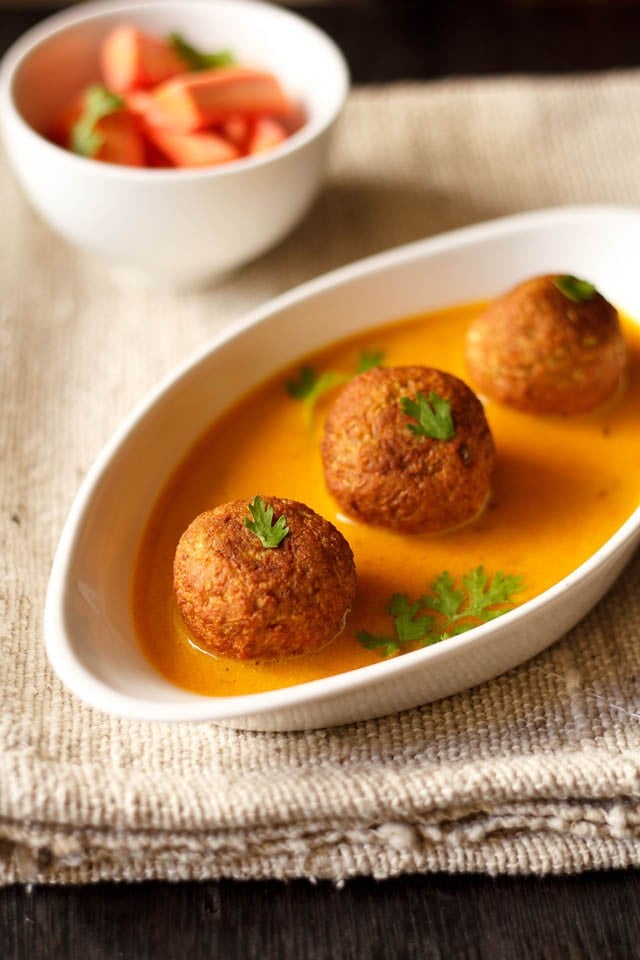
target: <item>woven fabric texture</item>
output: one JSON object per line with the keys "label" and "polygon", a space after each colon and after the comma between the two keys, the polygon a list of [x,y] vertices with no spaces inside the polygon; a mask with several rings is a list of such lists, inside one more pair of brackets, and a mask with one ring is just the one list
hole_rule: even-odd
{"label": "woven fabric texture", "polygon": [[469,692],[405,713],[342,728],[285,734],[243,732],[208,724],[166,726],[119,721],[89,709],[63,688],[46,663],[42,641],[43,598],[55,546],[79,481],[122,417],[170,369],[228,321],[296,284],[356,258],[444,230],[526,209],[581,202],[640,202],[640,74],[629,72],[564,79],[451,81],[355,90],[338,131],[326,188],[303,225],[275,250],[207,291],[172,295],[120,277],[55,237],[30,211],[4,161],[0,162],[1,250],[0,499],[0,881],[83,882],[107,879],[321,877],[339,880],[362,873],[383,877],[417,871],[544,873],[640,865],[640,561],[636,557],[603,602],[570,634],[532,662]]}

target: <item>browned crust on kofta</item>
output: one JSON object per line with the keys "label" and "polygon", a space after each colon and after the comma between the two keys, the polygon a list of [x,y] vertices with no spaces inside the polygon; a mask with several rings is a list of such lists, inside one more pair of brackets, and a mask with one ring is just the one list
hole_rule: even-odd
{"label": "browned crust on kofta", "polygon": [[567,415],[583,413],[602,405],[615,394],[624,378],[627,352],[616,309],[596,291],[591,299],[575,303],[555,285],[560,275],[546,275],[527,280],[492,302],[470,326],[466,346],[466,358],[472,384],[482,393],[499,402],[529,413]]}
{"label": "browned crust on kofta", "polygon": [[[422,366],[376,368],[359,375],[343,388],[328,415],[321,450],[327,487],[346,514],[366,523],[408,533],[432,533],[452,528],[473,518],[487,501],[494,459],[494,444],[481,403],[463,381],[452,375]],[[418,392],[427,398],[430,392],[450,401],[455,434],[450,440],[439,440],[413,434],[408,426],[412,421],[402,409],[401,401],[405,396],[415,400]]]}
{"label": "browned crust on kofta", "polygon": [[265,548],[257,536],[246,527],[245,518],[250,519],[247,500],[238,499],[197,516],[180,538],[174,561],[174,592],[183,619],[199,646],[217,655],[241,660],[285,658],[318,650],[333,640],[342,629],[355,595],[356,581],[354,560],[349,544],[335,527],[304,504],[292,500],[264,497],[274,510],[273,524],[284,514],[290,532],[276,548]]}

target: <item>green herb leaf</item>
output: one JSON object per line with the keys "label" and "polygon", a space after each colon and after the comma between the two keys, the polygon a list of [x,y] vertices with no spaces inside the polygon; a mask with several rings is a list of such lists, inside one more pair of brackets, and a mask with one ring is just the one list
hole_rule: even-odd
{"label": "green herb leaf", "polygon": [[178,32],[172,32],[167,39],[177,54],[191,70],[196,71],[230,66],[236,64],[236,58],[228,49],[210,53],[202,52],[190,44]]}
{"label": "green herb leaf", "polygon": [[593,299],[597,292],[595,285],[585,280],[569,275],[564,275],[553,280],[554,285],[569,299],[575,302],[587,302]]}
{"label": "green herb leaf", "polygon": [[506,575],[499,571],[489,580],[482,566],[480,566],[470,572],[462,578],[468,594],[468,601],[462,613],[465,617],[472,617],[480,619],[484,622],[495,618],[504,612],[499,606],[509,603],[512,595],[522,588],[522,578],[514,575]]}
{"label": "green herb leaf", "polygon": [[315,405],[323,395],[336,387],[344,384],[351,379],[351,375],[329,370],[319,374],[313,367],[303,366],[300,370],[297,380],[288,380],[285,385],[288,394],[294,398],[302,400],[305,406],[305,416],[309,426],[312,422]]}
{"label": "green herb leaf", "polygon": [[514,605],[513,595],[523,588],[522,577],[498,572],[490,579],[481,565],[461,577],[461,585],[457,585],[448,572],[444,571],[432,583],[429,592],[412,604],[406,594],[393,594],[387,608],[394,621],[395,636],[375,635],[363,630],[356,633],[357,640],[367,649],[375,650],[385,657],[419,646],[426,646],[460,634],[481,623],[495,619]]}
{"label": "green herb leaf", "polygon": [[431,594],[422,596],[421,601],[424,606],[439,613],[448,620],[456,616],[465,598],[464,590],[455,587],[453,579],[447,571],[443,571],[431,584]]}
{"label": "green herb leaf", "polygon": [[381,635],[374,635],[365,630],[356,632],[356,636],[361,645],[366,649],[377,651],[385,658],[389,657],[400,651],[400,646],[397,640],[392,637]]}
{"label": "green herb leaf", "polygon": [[331,390],[348,382],[351,378],[350,374],[345,374],[329,370],[320,374],[304,397],[305,411],[307,421],[310,425],[313,420],[313,415],[316,403],[323,395]]}
{"label": "green herb leaf", "polygon": [[97,129],[98,122],[103,118],[125,107],[125,102],[121,97],[113,93],[101,84],[95,84],[86,89],[83,101],[83,112],[71,130],[71,148],[75,153],[88,157],[94,157],[104,142],[104,138]]}
{"label": "green herb leaf", "polygon": [[359,374],[380,366],[383,362],[384,358],[384,352],[379,350],[364,350],[359,353],[357,368],[357,373]]}
{"label": "green herb leaf", "polygon": [[421,599],[411,605],[406,594],[393,594],[387,610],[394,619],[399,645],[405,645],[417,641],[422,641],[433,628],[435,622],[433,617],[424,615],[418,616],[417,615],[422,606]]}
{"label": "green herb leaf", "polygon": [[313,388],[318,378],[318,372],[313,368],[308,366],[304,366],[300,368],[298,379],[286,381],[285,387],[288,394],[295,399],[305,399],[309,394]]}
{"label": "green herb leaf", "polygon": [[253,519],[245,518],[245,526],[258,537],[263,547],[268,548],[276,548],[288,534],[289,530],[285,515],[281,516],[274,525],[273,522],[274,509],[271,505],[267,505],[263,499],[257,496],[247,505]]}
{"label": "green herb leaf", "polygon": [[463,588],[456,588],[453,580],[448,573],[444,572],[431,584],[431,593],[420,598],[426,608],[439,612],[445,620],[440,627],[445,634],[452,635],[462,632],[472,626],[494,619],[505,611],[505,607],[512,605],[512,595],[522,589],[523,582],[521,577],[513,575],[506,575],[499,570],[490,581],[481,565],[461,577]]}
{"label": "green herb leaf", "polygon": [[[303,400],[305,405],[305,414],[308,424],[312,423],[315,406],[319,399],[327,392],[350,381],[355,374],[343,373],[331,370],[320,373],[311,366],[301,366],[297,379],[285,381],[285,389],[292,398]],[[361,373],[380,365],[384,355],[382,351],[362,351],[359,356],[357,366],[357,373]]]}
{"label": "green herb leaf", "polygon": [[450,401],[431,391],[426,399],[422,393],[417,393],[415,401],[406,396],[400,400],[401,408],[406,415],[416,420],[418,423],[407,423],[408,428],[415,436],[426,436],[433,439],[446,440],[451,439],[455,434],[455,429],[452,418]]}

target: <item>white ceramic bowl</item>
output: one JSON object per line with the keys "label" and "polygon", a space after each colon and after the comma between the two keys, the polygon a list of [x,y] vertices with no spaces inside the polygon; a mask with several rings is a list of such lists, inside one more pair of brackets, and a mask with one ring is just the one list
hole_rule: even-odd
{"label": "white ceramic bowl", "polygon": [[489,623],[442,643],[344,674],[277,691],[229,698],[206,698],[176,688],[154,671],[137,646],[131,623],[130,588],[135,553],[153,502],[180,459],[214,417],[264,378],[318,348],[344,336],[387,321],[450,304],[489,297],[531,274],[561,271],[589,277],[607,297],[633,316],[640,317],[640,286],[635,255],[640,246],[640,212],[597,206],[527,214],[461,230],[373,257],[312,282],[268,304],[226,332],[164,382],[129,418],[99,457],[79,491],[65,527],[52,570],[45,617],[46,644],[51,663],[64,682],[81,697],[98,708],[130,718],[161,720],[211,720],[247,728],[281,730],[331,725],[381,715],[443,697],[497,675],[541,651],[576,623],[614,581],[640,538],[640,508],[591,559],[543,594]]}
{"label": "white ceramic bowl", "polygon": [[[4,58],[0,72],[0,120],[9,157],[26,194],[44,219],[60,234],[76,245],[174,285],[192,285],[256,257],[281,239],[307,211],[322,181],[331,133],[348,91],[348,71],[340,51],[326,35],[303,19],[280,8],[253,0],[115,0],[81,5],[46,19],[18,40]],[[213,168],[193,170],[136,169],[97,162],[77,156],[47,141],[42,133],[59,110],[88,83],[98,80],[98,51],[101,40],[110,28],[125,21],[160,36],[178,30],[201,49],[231,49],[240,61],[264,67],[277,74],[287,92],[304,107],[308,121],[284,143],[268,153]]]}

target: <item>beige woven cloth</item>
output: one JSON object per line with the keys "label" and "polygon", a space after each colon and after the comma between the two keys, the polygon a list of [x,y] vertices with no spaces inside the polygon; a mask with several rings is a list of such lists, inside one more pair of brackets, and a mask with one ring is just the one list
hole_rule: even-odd
{"label": "beige woven cloth", "polygon": [[591,615],[551,650],[509,674],[461,695],[402,714],[338,729],[286,734],[239,732],[213,725],[156,725],[112,719],[86,707],[63,688],[46,663],[42,642],[42,612],[47,578],[57,539],[80,479],[119,421],[159,378],[224,324],[276,293],[354,258],[450,228],[524,209],[576,202],[640,202],[640,73],[571,79],[459,81],[356,90],[337,136],[327,188],[304,224],[273,252],[208,292],[172,295],[123,282],[52,235],[31,213],[5,166],[0,164],[1,323],[0,436],[2,444],[0,594],[0,881],[86,881],[154,878],[387,876],[416,871],[519,873],[569,872],[640,864],[640,611],[637,559]]}

